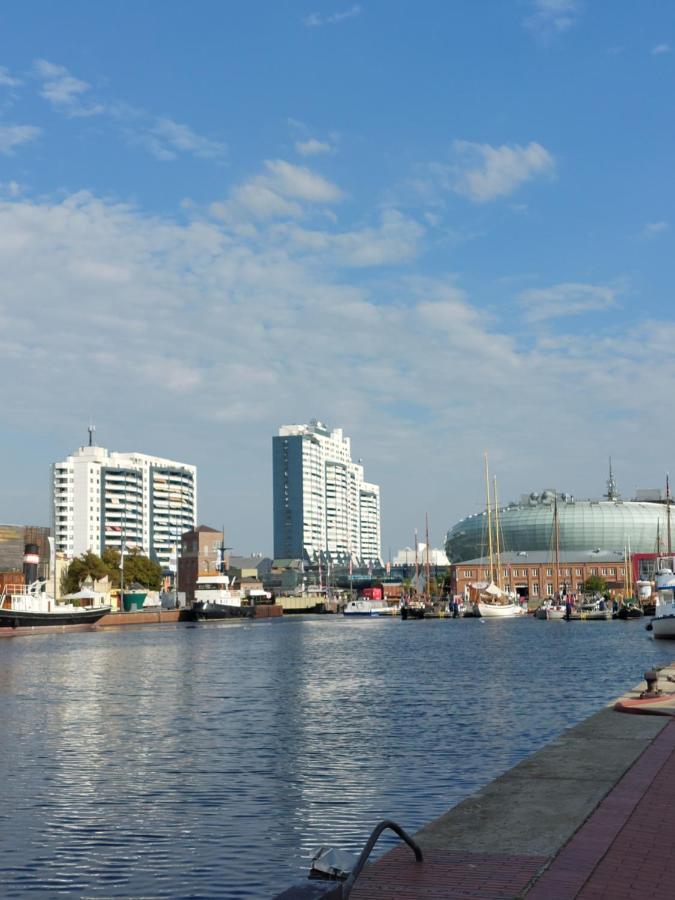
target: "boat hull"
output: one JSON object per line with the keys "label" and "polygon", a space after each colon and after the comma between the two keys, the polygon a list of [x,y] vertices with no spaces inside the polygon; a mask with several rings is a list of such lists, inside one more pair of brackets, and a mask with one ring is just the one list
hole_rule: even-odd
{"label": "boat hull", "polygon": [[43,612],[28,612],[9,609],[0,609],[0,628],[14,629],[21,628],[42,628],[70,626],[93,626],[112,609],[108,607],[84,608],[79,610],[62,613],[57,611]]}
{"label": "boat hull", "polygon": [[666,615],[652,619],[652,630],[654,638],[665,639],[675,639],[675,615]]}
{"label": "boat hull", "polygon": [[402,606],[400,612],[402,620],[422,620],[425,616],[425,612],[424,608],[418,607],[414,607]]}
{"label": "boat hull", "polygon": [[516,604],[491,604],[480,602],[474,604],[474,614],[483,618],[507,618],[516,617],[524,615],[524,611],[520,605]]}
{"label": "boat hull", "polygon": [[563,607],[539,607],[535,612],[535,617],[544,620],[561,620],[565,618],[566,614],[566,609]]}
{"label": "boat hull", "polygon": [[233,605],[219,604],[197,601],[193,604],[192,611],[194,618],[201,621],[218,620],[233,618],[247,618],[252,616],[253,608]]}

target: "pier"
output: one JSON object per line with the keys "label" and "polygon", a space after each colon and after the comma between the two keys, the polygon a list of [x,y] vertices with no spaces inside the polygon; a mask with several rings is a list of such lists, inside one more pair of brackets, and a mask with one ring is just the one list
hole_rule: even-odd
{"label": "pier", "polygon": [[[349,896],[353,900],[442,900],[506,900],[526,897],[530,900],[645,900],[668,900],[674,896],[675,874],[675,722],[670,715],[625,714],[614,710],[614,703],[573,728],[413,835],[423,852],[424,862],[417,863],[409,848],[401,844],[364,870]],[[659,671],[659,686],[665,696],[675,697],[675,666]],[[635,699],[648,686],[644,682],[620,699]]]}

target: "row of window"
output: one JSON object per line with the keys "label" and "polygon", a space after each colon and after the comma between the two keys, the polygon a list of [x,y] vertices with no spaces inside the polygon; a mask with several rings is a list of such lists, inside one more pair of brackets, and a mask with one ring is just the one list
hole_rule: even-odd
{"label": "row of window", "polygon": [[[624,573],[623,567],[617,570],[616,567],[604,567],[602,568],[594,567],[589,570],[590,575],[615,576],[623,577]],[[528,569],[513,569],[510,571],[504,568],[503,573],[504,578],[511,577],[528,577]],[[463,577],[468,578],[477,577],[481,577],[478,569],[474,577],[474,570],[465,569],[463,572]],[[571,568],[561,568],[559,571],[559,577],[571,577],[572,573]],[[530,570],[530,577],[535,578],[539,577],[539,570],[534,568]],[[553,568],[546,568],[545,574],[547,578],[553,576]],[[578,578],[584,574],[582,568],[576,568],[574,573]],[[486,579],[489,575],[489,570],[485,568],[482,572],[482,577]]]}

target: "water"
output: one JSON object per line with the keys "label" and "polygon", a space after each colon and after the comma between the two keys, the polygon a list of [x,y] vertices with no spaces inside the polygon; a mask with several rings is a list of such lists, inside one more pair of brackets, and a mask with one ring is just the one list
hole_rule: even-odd
{"label": "water", "polygon": [[674,646],[650,640],[642,622],[544,622],[532,620],[350,621],[340,617],[287,617],[280,621],[197,626],[166,626],[0,640],[0,881],[3,897],[72,895],[90,897],[269,897],[304,876],[314,851],[323,843],[359,852],[373,824],[389,816],[413,831],[636,683],[646,667],[672,661]]}

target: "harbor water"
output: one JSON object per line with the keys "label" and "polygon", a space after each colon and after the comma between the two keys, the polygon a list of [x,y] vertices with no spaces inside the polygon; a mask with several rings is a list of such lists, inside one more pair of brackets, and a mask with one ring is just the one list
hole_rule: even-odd
{"label": "harbor water", "polygon": [[0,781],[3,795],[0,810],[0,881],[3,897],[71,895],[89,897],[269,897],[303,877],[318,846],[329,845],[358,852],[377,821],[392,817],[412,832],[638,682],[645,668],[673,661],[675,646],[650,639],[643,619],[625,622],[542,622],[533,619],[394,621],[318,616],[259,622],[143,627],[0,640]]}

